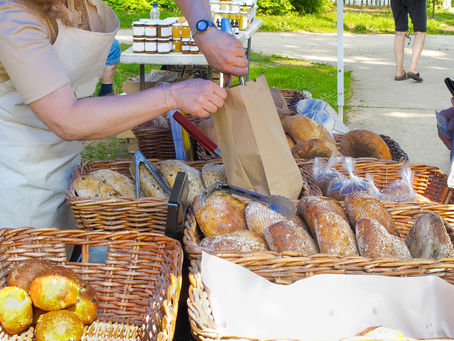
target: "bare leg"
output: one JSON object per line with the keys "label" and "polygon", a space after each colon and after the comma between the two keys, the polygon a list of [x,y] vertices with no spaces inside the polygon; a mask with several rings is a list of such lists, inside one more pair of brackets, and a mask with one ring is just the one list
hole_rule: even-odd
{"label": "bare leg", "polygon": [[424,46],[425,36],[425,32],[415,32],[415,39],[412,51],[412,56],[411,65],[409,71],[416,74],[417,72],[417,64],[419,60]]}
{"label": "bare leg", "polygon": [[404,70],[403,62],[404,60],[404,46],[405,42],[406,32],[398,31],[396,31],[394,43],[394,53],[396,64],[396,76],[399,77],[403,75],[405,71]]}
{"label": "bare leg", "polygon": [[118,66],[118,64],[115,64],[111,65],[106,65],[103,72],[102,79],[102,83],[105,84],[113,84],[114,77]]}

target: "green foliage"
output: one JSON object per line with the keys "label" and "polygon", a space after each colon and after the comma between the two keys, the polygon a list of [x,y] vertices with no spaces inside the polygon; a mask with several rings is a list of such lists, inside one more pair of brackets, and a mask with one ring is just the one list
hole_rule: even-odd
{"label": "green foliage", "polygon": [[168,10],[173,11],[177,10],[177,6],[173,0],[105,0],[108,5],[112,7],[115,11],[120,10],[131,12],[149,11],[152,5],[152,3],[156,2],[161,11],[164,10]]}
{"label": "green foliage", "polygon": [[283,15],[288,13],[295,9],[292,5],[290,0],[258,0],[257,3],[258,8],[259,12],[266,14],[277,15]]}
{"label": "green foliage", "polygon": [[323,0],[291,0],[291,2],[296,11],[300,13],[309,14],[318,13],[323,9],[326,4],[327,3]]}

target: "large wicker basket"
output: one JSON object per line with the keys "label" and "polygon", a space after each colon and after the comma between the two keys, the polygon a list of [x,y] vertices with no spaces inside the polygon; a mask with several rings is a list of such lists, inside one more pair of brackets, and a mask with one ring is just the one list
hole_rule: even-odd
{"label": "large wicker basket", "polygon": [[[0,229],[0,288],[6,286],[6,279],[11,268],[20,261],[31,258],[44,259],[55,262],[72,270],[94,287],[98,296],[98,313],[97,320],[85,328],[83,340],[99,341],[104,340],[120,341],[151,340],[173,340],[181,283],[183,254],[179,242],[164,236],[148,233],[138,233],[129,231],[113,233],[101,232],[86,232],[78,230],[69,230],[20,228],[20,229]],[[89,263],[89,247],[108,245],[106,264]],[[82,245],[82,263],[66,262],[65,245]],[[18,336],[5,334],[0,325],[0,340],[33,340],[34,327],[30,327]]]}
{"label": "large wicker basket", "polygon": [[[73,176],[66,191],[66,196],[75,218],[80,229],[93,230],[99,229],[112,231],[129,230],[159,233],[164,235],[167,216],[167,201],[155,198],[138,198],[140,199],[120,197],[108,199],[90,198],[82,198],[77,196],[73,187],[73,182],[76,176],[80,174],[83,175],[99,169],[110,169],[132,178],[129,169],[131,160],[118,160],[114,161],[92,161],[84,163],[75,168]],[[198,169],[202,168],[205,162],[193,162],[188,164]],[[159,163],[161,160],[150,160],[150,162]]]}
{"label": "large wicker basket", "polygon": [[[419,259],[405,260],[390,258],[384,258],[372,259],[364,257],[346,257],[328,254],[318,254],[307,256],[292,254],[280,254],[269,251],[245,254],[222,252],[210,252],[222,258],[243,266],[263,277],[277,284],[290,284],[298,280],[318,274],[369,274],[391,276],[415,276],[434,275],[440,277],[454,285],[454,259],[450,258],[437,260],[429,259]],[[186,221],[185,242],[186,252],[191,256],[190,281],[188,308],[192,333],[196,339],[201,340],[228,339],[221,336],[217,330],[211,312],[207,293],[204,288],[200,272],[200,257],[201,249],[197,245],[199,241],[194,233],[196,228],[195,221],[193,215],[189,214]],[[454,223],[454,205],[406,203],[398,205],[388,205],[388,209],[395,221],[397,229],[401,237],[405,237],[416,219],[425,212],[435,211],[447,222]],[[448,230],[451,240],[454,240],[454,232],[449,225]],[[242,336],[230,336],[229,338],[239,338]]]}

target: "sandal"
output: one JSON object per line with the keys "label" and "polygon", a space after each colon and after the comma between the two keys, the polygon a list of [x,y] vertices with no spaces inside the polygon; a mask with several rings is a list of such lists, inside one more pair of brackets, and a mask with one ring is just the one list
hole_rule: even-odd
{"label": "sandal", "polygon": [[406,72],[404,71],[403,75],[399,76],[395,76],[394,79],[396,81],[400,81],[408,79],[410,77],[408,77]]}
{"label": "sandal", "polygon": [[407,72],[406,74],[408,77],[413,79],[418,82],[422,82],[424,80],[422,79],[424,78],[420,77],[420,73],[419,72],[417,73]]}

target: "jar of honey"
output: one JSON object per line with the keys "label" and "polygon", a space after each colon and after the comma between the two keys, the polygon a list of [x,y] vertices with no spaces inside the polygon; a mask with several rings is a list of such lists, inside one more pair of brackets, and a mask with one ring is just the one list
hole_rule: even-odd
{"label": "jar of honey", "polygon": [[199,49],[197,45],[194,40],[191,40],[190,43],[190,53],[193,54],[197,54],[199,53]]}
{"label": "jar of honey", "polygon": [[181,24],[177,23],[176,23],[172,25],[172,39],[181,39]]}
{"label": "jar of honey", "polygon": [[145,49],[145,39],[143,38],[134,38],[133,41],[133,52],[136,53],[144,53]]}
{"label": "jar of honey", "polygon": [[182,38],[181,43],[181,47],[183,55],[184,54],[189,54],[190,52],[191,43],[190,38]]}
{"label": "jar of honey", "polygon": [[136,21],[132,23],[133,31],[133,38],[139,38],[144,37],[145,33],[145,26],[143,21]]}
{"label": "jar of honey", "polygon": [[158,38],[157,41],[157,53],[162,54],[168,54],[171,50],[171,42],[170,38]]}
{"label": "jar of honey", "polygon": [[185,23],[182,24],[181,29],[181,38],[185,38],[189,39],[191,37],[191,33],[189,25],[186,21]]}
{"label": "jar of honey", "polygon": [[157,52],[157,38],[153,38],[153,39],[146,38],[144,42],[144,52],[148,54],[156,54]]}
{"label": "jar of honey", "polygon": [[172,28],[168,21],[164,20],[159,20],[157,26],[157,35],[158,39],[161,39],[168,38],[172,37]]}
{"label": "jar of honey", "polygon": [[157,25],[158,21],[156,20],[149,20],[145,22],[145,38],[152,39],[156,39],[157,37]]}
{"label": "jar of honey", "polygon": [[172,44],[173,42],[173,50],[171,51],[176,52],[182,52],[182,40],[180,39],[173,39]]}

